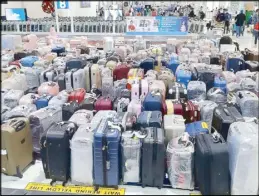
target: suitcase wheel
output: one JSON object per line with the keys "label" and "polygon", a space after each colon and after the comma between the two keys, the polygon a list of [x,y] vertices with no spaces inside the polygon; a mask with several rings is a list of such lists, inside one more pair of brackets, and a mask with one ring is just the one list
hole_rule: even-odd
{"label": "suitcase wheel", "polygon": [[35,165],[35,161],[36,162],[34,159],[31,163],[33,165]]}
{"label": "suitcase wheel", "polygon": [[23,178],[23,175],[20,170],[19,166],[16,167],[17,177],[22,178]]}
{"label": "suitcase wheel", "polygon": [[143,185],[142,184],[142,188],[145,188],[147,186]]}
{"label": "suitcase wheel", "polygon": [[50,183],[51,186],[54,186],[56,182],[56,180],[52,180]]}
{"label": "suitcase wheel", "polygon": [[65,186],[67,185],[67,181],[66,181],[62,183],[62,186],[66,187]]}

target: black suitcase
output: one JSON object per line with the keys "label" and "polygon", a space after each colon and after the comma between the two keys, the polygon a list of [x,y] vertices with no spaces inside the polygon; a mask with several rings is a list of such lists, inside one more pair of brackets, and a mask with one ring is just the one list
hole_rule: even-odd
{"label": "black suitcase", "polygon": [[83,46],[81,45],[76,48],[79,49],[80,49],[80,53],[83,54],[88,54],[89,56],[90,51],[89,47]]}
{"label": "black suitcase", "polygon": [[18,52],[14,53],[14,61],[20,60],[21,59],[27,56],[33,55],[31,54],[33,53],[26,51],[21,51],[23,52]]}
{"label": "black suitcase", "polygon": [[219,42],[219,45],[224,44],[232,44],[233,42],[231,38],[232,37],[227,36],[223,36],[223,38],[222,36]]}
{"label": "black suitcase", "polygon": [[62,120],[64,121],[68,121],[74,113],[76,111],[79,109],[79,105],[78,102],[74,101],[72,102],[63,104],[62,109]]}
{"label": "black suitcase", "polygon": [[65,74],[61,74],[57,76],[57,82],[59,86],[59,91],[65,90],[66,88]]}
{"label": "black suitcase", "polygon": [[227,144],[221,135],[218,133],[216,134],[200,134],[196,136],[195,149],[195,170],[196,182],[202,195],[230,195],[230,182],[229,165],[229,161],[228,148]]}
{"label": "black suitcase", "polygon": [[142,176],[142,187],[144,188],[145,186],[158,187],[159,189],[163,187],[163,183],[165,171],[165,153],[164,134],[164,130],[160,128],[150,127],[149,127],[145,129],[147,135],[144,139],[143,141],[142,152],[142,159],[141,164],[142,170],[141,178]]}
{"label": "black suitcase", "polygon": [[169,82],[168,85],[168,87],[166,95],[166,99],[175,99],[179,100],[180,99],[187,100],[187,91],[184,85],[180,83],[174,82]]}
{"label": "black suitcase", "polygon": [[53,123],[41,137],[40,143],[41,145],[41,151],[40,151],[45,175],[46,179],[52,179],[51,185],[56,181],[62,181],[64,186],[70,178],[70,161],[71,163],[70,156],[71,153],[70,148],[70,141],[77,129],[77,125],[72,122],[64,121],[56,123],[58,122]]}
{"label": "black suitcase", "polygon": [[38,92],[38,87],[35,87],[27,89],[24,93],[25,95],[31,93],[37,94]]}
{"label": "black suitcase", "polygon": [[220,62],[220,57],[214,57],[216,56],[210,58],[210,64],[214,64],[218,65],[222,64]]}
{"label": "black suitcase", "polygon": [[249,69],[252,73],[253,72],[259,71],[259,62],[255,61],[245,61],[245,69]]}
{"label": "black suitcase", "polygon": [[79,105],[79,108],[77,109],[84,109],[92,111],[94,110],[94,106],[96,99],[91,97],[87,97],[89,98],[85,98]]}
{"label": "black suitcase", "polygon": [[206,85],[206,89],[207,91],[213,87],[214,87],[214,80],[216,73],[212,72],[213,71],[206,69],[208,68],[204,69],[199,69],[195,68],[194,71],[192,80],[196,80],[203,81]]}
{"label": "black suitcase", "polygon": [[244,121],[244,119],[238,110],[233,106],[226,107],[220,106],[219,106],[214,109],[212,123],[212,132],[216,131],[220,133],[226,142],[227,138],[229,127],[233,122],[240,121]]}

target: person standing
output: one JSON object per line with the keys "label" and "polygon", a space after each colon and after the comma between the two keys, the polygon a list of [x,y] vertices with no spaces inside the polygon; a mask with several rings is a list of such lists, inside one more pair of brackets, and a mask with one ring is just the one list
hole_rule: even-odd
{"label": "person standing", "polygon": [[224,34],[227,33],[225,34],[229,33],[229,28],[230,24],[231,16],[228,12],[228,10],[224,10]]}
{"label": "person standing", "polygon": [[236,23],[235,21],[236,27],[236,37],[240,37],[240,34],[243,34],[242,29],[243,31],[243,27],[246,19],[245,13],[244,15],[243,10],[241,10],[239,14],[235,17]]}
{"label": "person standing", "polygon": [[253,16],[252,21],[254,25],[253,33],[255,38],[254,43],[254,47],[256,47],[258,39],[259,39],[259,9],[257,9]]}

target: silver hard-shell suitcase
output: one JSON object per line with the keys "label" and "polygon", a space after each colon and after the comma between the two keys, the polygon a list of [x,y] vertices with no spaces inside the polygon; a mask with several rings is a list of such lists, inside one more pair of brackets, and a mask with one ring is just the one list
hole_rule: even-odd
{"label": "silver hard-shell suitcase", "polygon": [[83,125],[90,123],[93,117],[93,111],[83,109],[79,109],[81,110],[78,110],[73,114],[69,120],[69,121],[73,122],[78,125],[78,126]]}

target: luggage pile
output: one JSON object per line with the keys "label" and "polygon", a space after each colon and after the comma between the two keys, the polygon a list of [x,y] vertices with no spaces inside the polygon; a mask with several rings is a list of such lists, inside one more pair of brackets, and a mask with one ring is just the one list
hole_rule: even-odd
{"label": "luggage pile", "polygon": [[[52,45],[42,42],[37,43],[38,47],[32,50],[2,50],[2,112],[2,174],[22,176],[22,171],[36,158],[41,158],[46,178],[52,180],[51,184],[60,180],[65,185],[70,179],[73,184],[79,185],[117,187],[121,184],[135,183],[144,187],[148,186],[162,188],[167,177],[172,187],[176,188],[192,190],[198,187],[202,194],[224,195],[229,194],[257,194],[258,188],[258,74],[259,63],[251,60],[246,62],[243,55],[238,52],[220,53],[215,41],[205,39],[177,41],[149,48],[139,44],[121,46],[114,48],[112,39],[106,39],[105,52],[87,46],[86,38],[78,37],[70,40],[62,39],[52,40]],[[20,40],[18,36],[11,40]]]}

